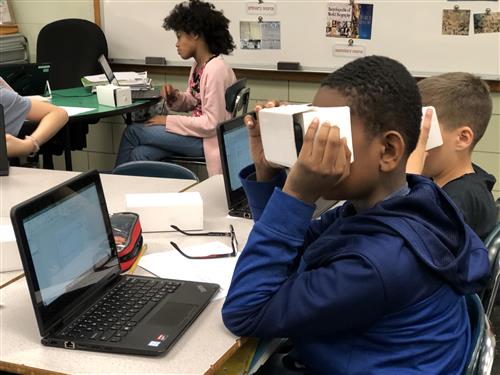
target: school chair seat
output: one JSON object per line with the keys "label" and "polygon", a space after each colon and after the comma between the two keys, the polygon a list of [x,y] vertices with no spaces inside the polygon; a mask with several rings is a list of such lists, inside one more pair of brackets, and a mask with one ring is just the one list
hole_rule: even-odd
{"label": "school chair seat", "polygon": [[[225,102],[226,110],[231,113],[232,117],[246,113],[248,109],[250,94],[250,88],[246,87],[247,79],[242,77],[226,89],[225,96]],[[205,156],[186,156],[178,154],[174,154],[161,160],[172,163],[202,165],[206,165]]]}
{"label": "school chair seat", "polygon": [[465,296],[466,300],[471,330],[471,348],[466,366],[463,372],[464,375],[486,375],[491,373],[491,369],[494,357],[495,339],[492,333],[479,296],[475,294]]}
{"label": "school chair seat", "polygon": [[132,161],[130,162],[124,163],[114,168],[111,174],[123,175],[166,178],[185,179],[195,180],[198,182],[199,180],[196,174],[190,170],[180,165],[166,162],[156,161]]}

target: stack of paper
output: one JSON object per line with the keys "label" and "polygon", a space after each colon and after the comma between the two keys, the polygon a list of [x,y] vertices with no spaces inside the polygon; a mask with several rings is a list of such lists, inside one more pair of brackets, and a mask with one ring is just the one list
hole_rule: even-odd
{"label": "stack of paper", "polygon": [[[132,90],[142,90],[151,88],[151,79],[147,77],[147,72],[143,72],[139,73],[135,72],[116,72],[115,76],[120,86],[130,86]],[[100,74],[96,75],[85,76],[80,79],[84,87],[94,87],[98,85],[105,85],[109,83],[105,74]]]}

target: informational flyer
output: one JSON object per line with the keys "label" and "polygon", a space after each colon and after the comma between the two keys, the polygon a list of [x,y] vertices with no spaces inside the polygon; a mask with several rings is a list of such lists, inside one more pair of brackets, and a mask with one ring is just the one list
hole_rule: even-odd
{"label": "informational flyer", "polygon": [[371,39],[373,12],[373,4],[357,4],[333,3],[327,3],[327,13],[326,36],[329,37],[347,38],[354,39]]}
{"label": "informational flyer", "polygon": [[240,49],[252,49],[256,50],[267,49],[281,49],[280,21],[263,21],[259,22],[255,21],[240,21]]}

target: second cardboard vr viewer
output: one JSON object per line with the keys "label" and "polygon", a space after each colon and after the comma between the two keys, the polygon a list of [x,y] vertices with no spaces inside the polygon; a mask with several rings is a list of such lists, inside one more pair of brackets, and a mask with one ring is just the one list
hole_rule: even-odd
{"label": "second cardboard vr viewer", "polygon": [[[316,107],[305,104],[300,105],[289,105],[263,109],[258,113],[263,146],[266,159],[270,162],[290,168],[295,162],[302,146],[304,134],[315,117],[319,119],[320,124],[327,122],[340,129],[340,138],[345,137],[351,153],[351,162],[354,162],[354,152],[352,144],[350,110],[348,106],[338,107]],[[436,112],[434,107],[422,107],[422,115],[428,109],[432,110],[431,125],[425,151],[439,146],[443,143]],[[422,126],[424,118],[422,118]]]}
{"label": "second cardboard vr viewer", "polygon": [[295,162],[302,146],[304,134],[315,117],[319,119],[320,124],[327,122],[340,128],[340,137],[346,137],[348,147],[351,151],[351,163],[354,159],[351,132],[350,110],[348,106],[340,107],[316,107],[307,105],[289,105],[272,108],[263,109],[258,113],[262,140],[265,156],[268,161],[277,164],[287,167],[291,167]]}

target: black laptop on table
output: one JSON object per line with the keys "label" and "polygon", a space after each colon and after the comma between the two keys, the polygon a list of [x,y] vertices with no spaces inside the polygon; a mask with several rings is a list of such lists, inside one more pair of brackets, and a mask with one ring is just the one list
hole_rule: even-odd
{"label": "black laptop on table", "polygon": [[48,63],[25,63],[23,64],[14,64],[0,65],[0,77],[2,77],[12,89],[22,96],[39,95],[44,95],[49,78],[49,74],[51,65]]}
{"label": "black laptop on table", "polygon": [[[131,94],[132,100],[136,100],[155,99],[160,98],[161,94],[160,93],[160,89],[156,88],[151,88],[149,89],[131,90]],[[97,59],[103,71],[106,76],[109,83],[114,84],[119,86],[120,85],[115,75],[110,66],[108,61],[104,55],[102,55]]]}
{"label": "black laptop on table", "polygon": [[217,284],[126,275],[121,275],[115,243],[101,183],[97,170],[76,177],[12,208],[11,217],[43,345],[75,349],[145,355],[158,355],[168,350],[199,315],[219,289]]}
{"label": "black laptop on table", "polygon": [[246,166],[253,164],[250,152],[249,145],[248,132],[244,123],[244,119],[245,115],[241,115],[227,121],[220,123],[217,128],[217,134],[221,159],[223,176],[227,201],[229,211],[228,215],[247,218],[252,218],[252,214],[248,205],[248,201],[239,177],[239,172]]}

